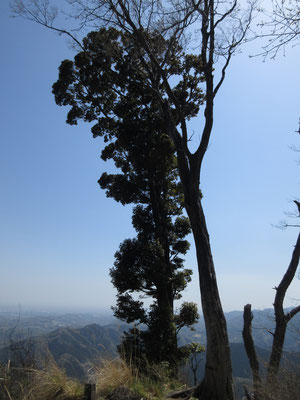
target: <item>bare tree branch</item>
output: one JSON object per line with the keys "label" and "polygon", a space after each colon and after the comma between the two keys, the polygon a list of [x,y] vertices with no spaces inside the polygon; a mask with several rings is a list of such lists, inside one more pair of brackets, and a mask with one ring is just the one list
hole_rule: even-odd
{"label": "bare tree branch", "polygon": [[11,11],[13,17],[22,17],[28,20],[36,23],[54,31],[61,35],[63,34],[69,37],[79,48],[83,49],[81,41],[76,38],[76,36],[69,31],[63,28],[60,28],[54,25],[54,22],[58,15],[58,10],[56,6],[51,6],[49,0],[31,0],[29,5],[22,0],[14,0],[11,4]]}
{"label": "bare tree branch", "polygon": [[262,9],[263,19],[259,25],[262,30],[260,34],[256,34],[254,37],[264,39],[268,42],[263,47],[263,51],[254,56],[261,56],[265,59],[268,57],[274,59],[281,50],[284,54],[288,44],[295,46],[299,45],[300,41],[300,4],[298,0],[272,0],[271,9]]}

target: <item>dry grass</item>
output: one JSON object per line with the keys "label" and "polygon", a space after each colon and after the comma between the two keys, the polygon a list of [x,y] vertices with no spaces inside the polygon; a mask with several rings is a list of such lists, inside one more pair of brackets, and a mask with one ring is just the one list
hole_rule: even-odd
{"label": "dry grass", "polygon": [[29,399],[36,400],[40,399],[45,400],[51,400],[54,398],[58,400],[78,400],[82,398],[83,394],[83,385],[78,382],[67,377],[65,371],[59,368],[55,362],[52,360],[45,370],[34,370],[34,377],[33,386],[31,390]]}
{"label": "dry grass", "polygon": [[27,394],[31,385],[33,378],[32,373],[27,370],[26,371],[22,368],[16,368],[12,366],[10,361],[10,359],[6,365],[0,365],[0,400],[14,400],[18,399],[27,400],[28,398]]}
{"label": "dry grass", "polygon": [[163,398],[165,394],[176,389],[183,387],[182,383],[176,380],[172,380],[169,375],[169,370],[168,366],[164,364],[152,366],[148,365],[147,372],[139,373],[139,371],[126,363],[122,358],[118,358],[108,359],[102,359],[95,363],[91,371],[91,380],[96,383],[97,389],[97,397],[102,398],[121,385],[125,385],[126,386],[146,399],[159,399]]}
{"label": "dry grass", "polygon": [[45,369],[41,370],[31,369],[11,368],[9,363],[5,366],[1,366],[0,381],[0,396],[1,400],[53,400],[54,398],[58,400],[81,400],[83,396],[83,386],[78,382],[67,377],[64,371],[59,368],[55,362],[52,359]]}
{"label": "dry grass", "polygon": [[[65,371],[59,368],[53,359],[49,357],[46,364],[43,369],[39,370],[31,368],[26,369],[10,368],[9,364],[6,366],[0,366],[0,400],[82,400],[84,395],[84,387],[81,383],[67,377]],[[168,365],[164,363],[153,366],[148,365],[146,370],[141,374],[134,368],[129,365],[121,358],[117,358],[111,359],[108,358],[97,361],[91,370],[91,381],[95,382],[97,387],[97,399],[101,399],[123,384],[146,399],[161,399],[165,397],[165,393],[184,387],[178,380],[171,379]]]}
{"label": "dry grass", "polygon": [[106,358],[108,359],[102,359],[95,363],[92,369],[91,378],[96,384],[98,389],[97,391],[100,396],[105,396],[117,387],[123,385],[130,387],[132,386],[136,378],[135,371],[129,366],[128,366],[124,360],[120,358],[116,358],[112,359]]}

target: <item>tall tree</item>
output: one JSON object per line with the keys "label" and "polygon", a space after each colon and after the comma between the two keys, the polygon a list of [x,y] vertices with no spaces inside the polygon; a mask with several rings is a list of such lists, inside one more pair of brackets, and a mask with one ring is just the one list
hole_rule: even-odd
{"label": "tall tree", "polygon": [[[97,121],[92,130],[94,136],[103,136],[109,143],[102,152],[102,160],[112,159],[122,173],[112,174],[103,173],[99,181],[101,187],[106,190],[107,195],[124,204],[134,203],[138,204],[133,211],[133,224],[138,234],[137,239],[128,239],[123,242],[115,256],[116,260],[111,272],[112,281],[118,291],[118,303],[114,313],[127,322],[136,322],[147,324],[148,330],[140,335],[143,340],[144,353],[150,361],[167,361],[175,367],[179,357],[176,332],[178,328],[187,325],[191,326],[197,319],[197,309],[195,304],[185,304],[178,316],[174,316],[174,300],[181,298],[180,293],[190,280],[191,270],[183,269],[183,261],[180,255],[185,254],[190,246],[184,238],[191,231],[188,219],[182,215],[183,203],[182,187],[178,179],[177,161],[173,144],[166,134],[166,124],[161,115],[158,101],[152,95],[147,82],[147,64],[144,70],[137,66],[139,56],[130,35],[122,34],[113,28],[90,33],[83,41],[84,50],[76,54],[74,62],[68,60],[62,61],[58,80],[53,86],[56,102],[61,105],[70,104],[72,107],[68,114],[68,122],[74,124],[80,118],[90,121]],[[202,79],[201,72],[190,73],[198,61],[196,57],[187,54],[181,64],[175,54],[183,51],[177,44],[172,50],[175,58],[169,62],[170,73],[185,73],[185,91],[180,81],[177,89],[185,104],[187,117],[195,113],[203,99],[203,94],[197,87],[198,81]],[[131,292],[140,292],[155,299],[148,313],[140,302],[133,299]],[[158,57],[168,45],[158,36],[152,36],[156,43]]]}
{"label": "tall tree", "polygon": [[[195,395],[208,400],[230,400],[234,398],[230,353],[226,323],[219,296],[209,237],[199,189],[201,181],[201,174],[204,157],[210,141],[214,118],[214,101],[219,90],[224,81],[226,72],[233,54],[244,40],[251,22],[254,5],[250,2],[248,10],[242,11],[237,0],[230,1],[212,0],[167,0],[163,2],[156,0],[72,0],[72,4],[75,8],[75,17],[83,24],[98,26],[116,26],[133,38],[137,56],[135,68],[145,75],[143,80],[139,83],[148,85],[151,96],[159,102],[160,111],[167,126],[166,132],[174,144],[177,156],[178,168],[184,194],[184,203],[191,225],[195,243],[198,265],[202,308],[206,327],[207,339],[205,376]],[[196,63],[190,68],[197,76],[200,71],[204,79],[197,82],[197,89],[203,88],[205,95],[205,101],[203,105],[203,123],[199,129],[200,142],[196,151],[191,151],[189,147],[190,138],[187,121],[191,114],[187,115],[186,108],[191,90],[187,78],[190,74],[179,68],[170,67],[170,61],[174,60],[173,44],[182,44],[193,43]],[[77,41],[70,32],[54,27],[54,13],[47,14],[46,8],[34,7],[38,0],[33,2],[33,8],[24,7],[24,2],[18,0],[22,5],[19,14],[51,28],[67,34]],[[167,44],[161,52],[157,53],[157,42],[150,33],[156,31],[156,37],[160,37]],[[177,65],[182,65],[184,58],[182,54],[176,52]],[[179,78],[181,87],[176,83]],[[77,113],[75,106],[73,112]]]}
{"label": "tall tree", "polygon": [[[194,395],[207,400],[230,400],[234,398],[230,352],[226,323],[220,300],[210,242],[199,190],[202,164],[209,142],[212,130],[214,117],[214,100],[225,78],[226,70],[237,47],[243,41],[251,20],[251,9],[244,19],[237,16],[237,1],[226,3],[212,0],[176,2],[172,1],[164,3],[153,1],[118,1],[98,2],[93,17],[102,21],[105,14],[105,22],[117,24],[121,29],[131,34],[140,53],[140,62],[143,66],[146,62],[151,66],[148,76],[153,95],[159,100],[162,115],[167,123],[167,132],[174,144],[177,153],[178,167],[184,194],[184,203],[190,221],[195,242],[199,274],[202,308],[207,332],[207,344],[205,376]],[[196,20],[198,24],[198,40],[199,52],[197,69],[203,72],[205,97],[203,128],[199,146],[195,152],[190,151],[188,144],[189,140],[187,120],[184,110],[184,106],[171,79],[166,63],[170,56],[169,47],[165,49],[164,57],[157,57],[156,46],[148,32],[152,29],[159,31],[161,36],[169,37],[168,43],[180,42],[184,37],[183,33],[190,24]],[[215,82],[215,72],[216,60],[221,58],[224,60],[219,79]]]}

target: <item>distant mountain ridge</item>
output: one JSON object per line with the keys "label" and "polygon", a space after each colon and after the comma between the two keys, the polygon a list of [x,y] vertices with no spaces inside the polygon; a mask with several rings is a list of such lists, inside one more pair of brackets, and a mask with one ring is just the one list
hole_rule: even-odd
{"label": "distant mountain ridge", "polygon": [[[123,332],[128,330],[130,326],[111,319],[111,323],[104,326],[92,323],[82,327],[63,327],[46,334],[34,336],[36,354],[49,351],[59,366],[65,369],[69,376],[86,379],[86,375],[93,362],[102,357],[107,357],[116,354],[116,346],[120,343]],[[247,378],[251,375],[248,361],[242,341],[243,311],[234,311],[226,314],[229,336],[231,344],[232,363],[234,376]],[[254,310],[253,335],[259,359],[264,360],[268,359],[272,341],[272,335],[268,332],[273,329],[274,321],[270,310],[258,311]],[[300,319],[298,315],[288,330],[286,337],[285,350],[293,353],[285,353],[284,357],[300,365],[300,354]],[[204,322],[202,318],[193,331],[184,328],[180,333],[179,345],[183,345],[195,341],[205,345],[206,340],[204,332]],[[12,358],[12,354],[7,347],[1,347],[0,352],[0,361],[6,362],[8,358]],[[199,376],[203,374],[204,363],[202,362],[199,372]],[[81,320],[75,318],[77,322]]]}
{"label": "distant mountain ridge", "polygon": [[[122,334],[128,327],[125,325],[121,327],[102,327],[96,324],[91,324],[79,329],[69,328],[64,328],[58,329],[46,335],[40,336],[35,338],[35,350],[36,354],[45,354],[49,351],[58,365],[66,370],[67,375],[81,379],[85,379],[88,371],[92,364],[102,357],[108,357],[116,354],[116,346],[120,343]],[[250,371],[246,354],[242,343],[232,343],[231,347],[234,376],[249,377]],[[0,360],[5,361],[9,358],[13,358],[13,355],[8,348],[0,349]],[[268,351],[263,349],[257,348],[258,356],[264,358],[268,355]],[[203,373],[204,363],[203,362],[198,372],[200,377]],[[24,347],[28,346],[25,342]]]}
{"label": "distant mountain ridge", "polygon": [[[271,333],[274,329],[275,326],[273,310],[271,309],[267,309],[263,310],[253,310],[252,333],[254,341],[256,346],[263,349],[270,350],[272,345],[273,337]],[[232,311],[225,314],[227,325],[229,340],[232,343],[243,343],[242,335],[243,325],[243,311]],[[284,351],[291,352],[300,352],[300,312],[289,322],[285,338]],[[206,342],[205,329],[203,318],[201,318],[199,322],[195,327],[195,332],[184,329],[182,330],[181,339],[182,344],[188,343],[194,341]]]}
{"label": "distant mountain ridge", "polygon": [[33,336],[38,336],[47,334],[57,329],[66,327],[73,328],[80,328],[95,323],[101,326],[104,326],[109,324],[116,320],[111,313],[106,312],[100,313],[58,313],[36,312],[6,312],[2,311],[0,314],[0,347],[6,345],[10,332],[14,331],[14,336],[30,331]]}
{"label": "distant mountain ridge", "polygon": [[[40,336],[51,332],[60,328],[71,328],[78,329],[88,325],[95,324],[105,327],[115,329],[119,326],[126,326],[115,318],[110,314],[73,314],[69,313],[65,314],[49,314],[43,313],[34,315],[32,314],[19,315],[16,313],[0,312],[0,347],[6,345],[10,333],[14,328],[14,333],[30,331],[33,336]],[[262,348],[269,349],[272,343],[272,335],[268,332],[274,328],[274,318],[272,309],[267,309],[263,310],[253,310],[253,335],[256,345]],[[233,311],[225,313],[230,341],[234,343],[242,343],[243,315],[243,311]],[[300,314],[294,317],[289,323],[285,343],[285,351],[300,351]],[[181,342],[184,343],[195,341],[205,342],[205,330],[203,317],[201,317],[199,322],[195,327],[195,332],[192,332],[187,329],[182,329]]]}
{"label": "distant mountain ridge", "polygon": [[[49,351],[59,367],[65,369],[67,375],[81,379],[85,377],[89,368],[93,362],[102,357],[107,357],[116,354],[116,346],[120,343],[123,330],[127,330],[126,325],[121,330],[121,326],[109,327],[102,327],[96,324],[91,324],[81,328],[62,328],[45,335],[34,337],[34,351],[37,358],[41,355],[46,355]],[[14,353],[9,347],[0,348],[0,361],[5,362],[9,359],[14,359]],[[30,344],[31,340],[27,339],[24,343],[18,342],[26,349]]]}

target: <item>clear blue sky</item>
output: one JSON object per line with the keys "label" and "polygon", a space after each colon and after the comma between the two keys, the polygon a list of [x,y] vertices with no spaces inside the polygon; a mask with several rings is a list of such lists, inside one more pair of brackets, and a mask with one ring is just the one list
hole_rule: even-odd
{"label": "clear blue sky", "polygon": [[[65,124],[67,108],[56,106],[50,88],[57,78],[57,69],[61,61],[74,55],[64,39],[42,27],[24,20],[9,18],[8,0],[0,2],[1,56],[1,81],[0,104],[1,114],[0,159],[0,219],[1,223],[0,240],[0,304],[52,306],[108,308],[115,303],[115,294],[107,274],[114,261],[114,253],[125,238],[133,237],[130,207],[124,207],[107,198],[96,183],[101,173],[111,167],[100,160],[101,139],[93,139],[88,126],[82,123],[76,128]],[[260,58],[248,59],[248,53],[259,50],[260,43],[255,43],[234,57],[224,84],[216,100],[215,123],[211,143],[205,159],[202,181],[205,208],[221,296],[225,311],[240,309],[248,302],[256,308],[272,307],[273,291],[289,262],[298,232],[294,229],[282,231],[271,226],[285,217],[284,212],[296,210],[291,200],[299,197],[299,153],[292,152],[288,146],[300,144],[300,138],[295,132],[300,114],[299,47],[288,49],[286,56],[263,63]],[[193,282],[182,299],[199,302],[198,280],[193,246],[186,259],[186,266],[195,269]],[[300,281],[296,279],[292,286],[287,305],[295,304],[294,298],[300,299]],[[197,121],[193,121],[193,126],[197,140]]]}

